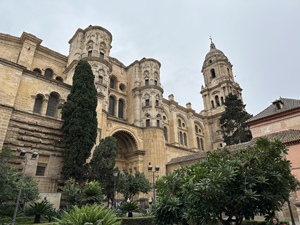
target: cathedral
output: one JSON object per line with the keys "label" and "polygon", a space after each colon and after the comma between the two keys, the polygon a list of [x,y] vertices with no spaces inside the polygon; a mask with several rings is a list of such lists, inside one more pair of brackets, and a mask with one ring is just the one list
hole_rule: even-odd
{"label": "cathedral", "polygon": [[[18,156],[21,150],[25,150],[27,159],[26,174],[35,177],[39,184],[40,191],[47,193],[58,193],[62,182],[61,177],[62,159],[61,154],[64,149],[54,144],[63,137],[60,129],[62,125],[61,114],[58,106],[64,104],[70,91],[75,67],[80,59],[88,61],[95,76],[98,103],[97,108],[98,132],[96,146],[103,137],[112,136],[117,139],[117,148],[116,168],[144,172],[147,178],[152,182],[152,174],[147,171],[148,165],[159,166],[159,172],[155,175],[162,176],[166,174],[168,162],[175,158],[212,150],[225,145],[223,141],[219,122],[219,118],[225,109],[224,103],[226,94],[234,93],[242,100],[242,89],[234,80],[232,65],[224,53],[211,42],[209,51],[206,55],[201,71],[205,80],[200,92],[204,103],[204,110],[196,113],[189,102],[184,106],[179,105],[171,93],[167,98],[163,98],[164,90],[160,82],[161,75],[160,70],[161,64],[157,59],[149,58],[144,58],[137,60],[126,66],[121,61],[109,55],[112,47],[112,34],[106,29],[100,26],[90,26],[84,29],[79,28],[69,41],[69,55],[66,56],[45,47],[41,44],[42,40],[31,34],[24,32],[18,37],[0,33],[0,150],[4,146],[9,146]],[[21,170],[25,166],[21,163],[25,160],[21,157],[13,163]],[[30,160],[32,152],[38,152],[38,157],[34,160]]]}

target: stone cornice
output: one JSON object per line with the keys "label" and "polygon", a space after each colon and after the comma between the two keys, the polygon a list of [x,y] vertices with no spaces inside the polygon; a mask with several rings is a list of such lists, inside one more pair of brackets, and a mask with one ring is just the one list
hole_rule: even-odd
{"label": "stone cornice", "polygon": [[164,91],[161,87],[154,85],[146,85],[148,86],[136,87],[133,89],[132,88],[132,92],[145,90],[146,89],[156,89],[160,91],[162,94]]}
{"label": "stone cornice", "polygon": [[236,89],[240,91],[244,90],[238,85],[239,84],[235,82],[228,79],[222,79],[220,80],[219,80],[217,84],[211,87],[206,87],[200,91],[200,94],[202,94],[206,92],[208,92],[216,88],[220,88],[222,85],[223,84],[225,83],[230,84]]}
{"label": "stone cornice", "polygon": [[120,92],[112,88],[109,88],[109,94],[112,93],[119,95],[123,95],[121,96],[125,97],[128,95],[122,92]]}
{"label": "stone cornice", "polygon": [[136,60],[126,67],[126,69],[128,69],[132,66],[137,63],[139,63],[139,64],[144,62],[147,61],[152,61],[158,63],[160,69],[161,65],[161,64],[158,60],[151,58],[144,58],[140,60]]}
{"label": "stone cornice", "polygon": [[68,60],[68,57],[52,50],[43,46],[41,46],[41,45],[37,47],[37,51],[40,51],[41,53],[45,53],[45,54],[53,57],[62,61],[66,64]]}
{"label": "stone cornice", "polygon": [[[111,73],[112,71],[112,65],[106,60],[99,57],[96,57],[92,56],[90,57],[86,57],[82,58],[82,60],[87,61],[96,61],[100,62],[104,64],[108,67],[109,67]],[[79,61],[80,60],[73,60],[63,72],[65,74],[71,70],[74,66],[75,64],[76,66]]]}
{"label": "stone cornice", "polygon": [[109,62],[113,63],[125,69],[126,69],[126,66],[121,62],[117,59],[113,57],[109,57],[111,56],[107,57],[109,58]]}
{"label": "stone cornice", "polygon": [[9,66],[22,71],[27,69],[26,68],[26,67],[23,66],[16,63],[10,61],[3,58],[0,58],[0,63],[5,64],[8,66]]}
{"label": "stone cornice", "polygon": [[41,44],[42,40],[33,35],[29,33],[23,32],[19,40],[20,43],[24,43],[25,40],[29,40],[37,44],[35,45],[38,46]]}
{"label": "stone cornice", "polygon": [[83,32],[81,33],[86,33],[88,31],[93,29],[97,29],[101,30],[105,32],[110,36],[112,42],[112,34],[106,29],[100,26],[90,26],[84,29],[84,30],[80,28],[78,29],[77,30],[73,36],[69,41],[68,43],[70,44],[77,35],[78,33]]}
{"label": "stone cornice", "polygon": [[136,151],[128,153],[125,155],[125,158],[129,158],[135,156],[143,156],[147,153],[146,152],[145,150],[136,150]]}
{"label": "stone cornice", "polygon": [[18,37],[17,37],[7,34],[0,33],[0,39],[3,40],[16,43],[20,43],[20,40],[19,42],[20,38]]}
{"label": "stone cornice", "polygon": [[178,146],[167,143],[166,142],[166,146],[173,147],[171,148],[175,148],[185,151],[195,153],[199,152],[191,149]]}

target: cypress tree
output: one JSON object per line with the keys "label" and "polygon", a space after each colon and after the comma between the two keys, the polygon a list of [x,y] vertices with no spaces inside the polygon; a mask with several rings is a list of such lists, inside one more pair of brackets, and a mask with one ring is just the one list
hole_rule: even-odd
{"label": "cypress tree", "polygon": [[237,95],[230,93],[225,99],[225,104],[226,108],[220,119],[221,128],[223,129],[223,135],[224,141],[227,145],[231,145],[249,141],[252,139],[252,135],[248,125],[245,122],[252,117],[252,115],[246,112],[245,108],[246,104],[245,106],[240,99],[238,99]]}
{"label": "cypress tree", "polygon": [[95,143],[97,135],[97,116],[96,112],[97,102],[97,96],[96,98],[97,91],[94,85],[94,75],[88,62],[80,60],[77,65],[73,77],[73,83],[70,94],[68,95],[66,103],[62,106],[62,118],[64,123],[61,129],[63,134],[63,142],[65,146],[65,149],[63,153],[63,163],[62,174],[64,179],[74,178],[77,181],[81,182],[85,180],[88,170],[88,165],[85,161],[91,156],[91,150]]}

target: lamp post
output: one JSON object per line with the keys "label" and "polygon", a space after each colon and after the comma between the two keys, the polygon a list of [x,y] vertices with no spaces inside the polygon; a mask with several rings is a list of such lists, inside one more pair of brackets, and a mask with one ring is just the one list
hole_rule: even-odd
{"label": "lamp post", "polygon": [[115,190],[116,182],[116,178],[118,175],[118,171],[113,171],[114,181],[114,187],[113,200],[113,206],[114,208],[115,194]]}
{"label": "lamp post", "polygon": [[[155,170],[153,172],[153,203],[155,203],[155,175],[154,174],[155,172],[159,172],[159,166],[157,166],[159,165],[155,166]],[[148,168],[148,172],[152,172],[152,166],[150,162],[149,163]]]}
{"label": "lamp post", "polygon": [[[25,162],[24,170],[23,170],[21,182],[18,195],[16,204],[13,217],[12,224],[13,225],[15,224],[15,221],[18,208],[20,197],[22,189],[23,181],[24,179],[25,171],[27,163],[27,158],[24,156],[26,155],[26,151],[25,150],[21,150],[19,156],[21,157],[25,157]],[[31,158],[32,159],[36,159],[38,155],[38,153],[37,152],[33,152]]]}

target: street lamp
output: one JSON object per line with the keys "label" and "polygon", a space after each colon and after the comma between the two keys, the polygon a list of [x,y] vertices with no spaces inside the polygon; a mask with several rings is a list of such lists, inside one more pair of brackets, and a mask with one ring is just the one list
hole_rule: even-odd
{"label": "street lamp", "polygon": [[[18,208],[20,197],[22,189],[23,181],[24,179],[25,171],[27,163],[27,156],[26,158],[25,156],[26,152],[25,150],[21,150],[19,154],[20,157],[25,157],[25,162],[25,164],[23,172],[20,186],[18,195],[16,204],[13,217],[12,224],[13,225],[15,224],[15,221]],[[32,159],[36,159],[38,155],[38,153],[37,152],[33,152],[31,158]]]}
{"label": "street lamp", "polygon": [[113,171],[114,181],[114,187],[113,200],[113,206],[114,208],[115,194],[115,190],[116,182],[116,178],[118,175],[118,171]]}
{"label": "street lamp", "polygon": [[[154,174],[155,172],[159,172],[159,166],[157,166],[159,165],[155,166],[155,170],[153,172],[153,203],[155,203],[155,178]],[[149,163],[148,168],[148,172],[152,172],[152,166],[150,162]]]}

